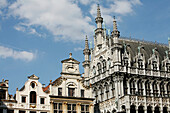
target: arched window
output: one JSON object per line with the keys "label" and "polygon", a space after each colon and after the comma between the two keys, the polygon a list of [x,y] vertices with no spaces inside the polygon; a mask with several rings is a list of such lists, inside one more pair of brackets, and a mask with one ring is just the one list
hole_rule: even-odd
{"label": "arched window", "polygon": [[165,96],[165,92],[164,83],[162,81],[160,84],[160,94],[163,98]]}
{"label": "arched window", "polygon": [[102,86],[101,85],[100,90],[101,101],[103,101],[104,95],[104,90]]}
{"label": "arched window", "polygon": [[138,109],[138,113],[144,113],[144,111],[143,106],[139,106]]}
{"label": "arched window", "polygon": [[151,96],[151,92],[150,83],[149,81],[146,81],[145,86],[146,90],[146,94],[147,96]]}
{"label": "arched window", "polygon": [[109,97],[109,86],[106,82],[105,86],[106,88],[106,92],[105,90],[106,94],[106,99],[110,98]]}
{"label": "arched window", "polygon": [[130,108],[130,113],[136,113],[135,105],[131,105]]}
{"label": "arched window", "polygon": [[167,85],[167,94],[169,98],[170,96],[170,81]]}
{"label": "arched window", "polygon": [[147,113],[152,113],[152,109],[151,106],[147,106]]}
{"label": "arched window", "polygon": [[36,103],[36,92],[35,91],[31,91],[30,94],[30,103]]}
{"label": "arched window", "polygon": [[130,82],[130,93],[131,95],[135,95],[135,88],[136,90],[135,85],[135,81],[132,79]]}
{"label": "arched window", "polygon": [[159,107],[157,106],[156,105],[154,112],[155,113],[160,113]]}
{"label": "arched window", "polygon": [[102,72],[102,68],[100,63],[97,64],[98,70],[98,74],[101,74]]}
{"label": "arched window", "polygon": [[139,80],[138,83],[138,93],[139,95],[143,95],[143,85],[141,80]]}
{"label": "arched window", "polygon": [[128,58],[124,58],[124,66],[128,67],[129,62],[128,64]]}
{"label": "arched window", "polygon": [[114,97],[115,95],[114,91],[115,93],[115,83],[113,81],[111,84],[112,86],[112,90],[111,88],[112,92],[112,96]]}
{"label": "arched window", "polygon": [[104,59],[102,63],[103,63],[103,72],[106,72],[106,61]]}
{"label": "arched window", "polygon": [[153,96],[156,96],[157,98],[158,94],[158,90],[156,81],[154,82],[153,83]]}
{"label": "arched window", "polygon": [[97,104],[98,102],[98,93],[97,88],[95,88],[94,92],[95,94],[95,98]]}

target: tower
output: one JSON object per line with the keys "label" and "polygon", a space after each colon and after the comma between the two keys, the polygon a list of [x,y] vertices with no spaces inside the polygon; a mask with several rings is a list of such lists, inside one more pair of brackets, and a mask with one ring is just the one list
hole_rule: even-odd
{"label": "tower", "polygon": [[98,4],[97,9],[97,17],[95,19],[97,26],[96,30],[95,31],[95,39],[96,45],[95,45],[96,47],[97,45],[98,49],[102,48],[102,35],[103,29],[102,28],[103,18],[101,16],[100,7]]}
{"label": "tower", "polygon": [[88,43],[88,39],[86,35],[85,44],[85,50],[84,48],[83,52],[85,59],[84,63],[83,61],[84,73],[84,77],[89,77],[90,61],[89,56],[90,55],[90,51]]}

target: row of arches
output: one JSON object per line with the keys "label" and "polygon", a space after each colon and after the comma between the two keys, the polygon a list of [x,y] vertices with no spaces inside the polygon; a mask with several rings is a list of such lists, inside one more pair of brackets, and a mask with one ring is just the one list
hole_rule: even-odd
{"label": "row of arches", "polygon": [[[154,107],[152,108],[151,106],[147,106],[147,107],[146,111],[148,112],[144,112],[144,106],[138,106],[138,109],[135,105],[131,105],[130,108],[130,113],[137,113],[136,111],[138,111],[138,113],[156,113],[161,113],[161,110],[159,106]],[[163,107],[163,113],[168,113],[168,107]]]}
{"label": "row of arches", "polygon": [[163,81],[159,83],[156,81],[151,82],[150,80],[145,81],[145,82],[140,79],[137,82],[135,79],[131,79],[129,83],[130,89],[130,94],[135,95],[139,95],[154,96],[169,97],[170,95],[170,82],[168,83],[164,83]]}

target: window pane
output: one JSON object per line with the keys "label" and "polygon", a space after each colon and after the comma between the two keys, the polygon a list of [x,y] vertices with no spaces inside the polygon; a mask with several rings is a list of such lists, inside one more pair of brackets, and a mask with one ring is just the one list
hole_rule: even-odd
{"label": "window pane", "polygon": [[71,104],[68,104],[67,107],[68,110],[71,110]]}
{"label": "window pane", "polygon": [[76,111],[76,104],[73,104],[72,110],[75,111]]}
{"label": "window pane", "polygon": [[86,105],[86,111],[89,111],[89,105]]}
{"label": "window pane", "polygon": [[62,110],[62,103],[59,103],[59,110]]}
{"label": "window pane", "polygon": [[45,98],[41,98],[40,100],[40,104],[45,104],[44,99],[45,101]]}
{"label": "window pane", "polygon": [[82,88],[81,93],[81,97],[84,97],[84,90]]}
{"label": "window pane", "polygon": [[57,109],[57,103],[54,103],[54,109]]}
{"label": "window pane", "polygon": [[26,97],[22,96],[22,102],[25,103],[26,101]]}
{"label": "window pane", "polygon": [[62,88],[58,88],[58,96],[62,96]]}

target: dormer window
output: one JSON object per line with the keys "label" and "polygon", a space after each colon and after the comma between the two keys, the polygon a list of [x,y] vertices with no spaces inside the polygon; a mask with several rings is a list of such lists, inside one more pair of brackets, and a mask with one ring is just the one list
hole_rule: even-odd
{"label": "dormer window", "polygon": [[140,60],[138,62],[138,68],[141,69],[143,68],[143,62],[144,61]]}
{"label": "dormer window", "polygon": [[152,65],[153,65],[153,70],[156,71],[157,69],[157,62],[155,60]]}
{"label": "dormer window", "polygon": [[75,96],[75,88],[68,88],[68,96]]}

